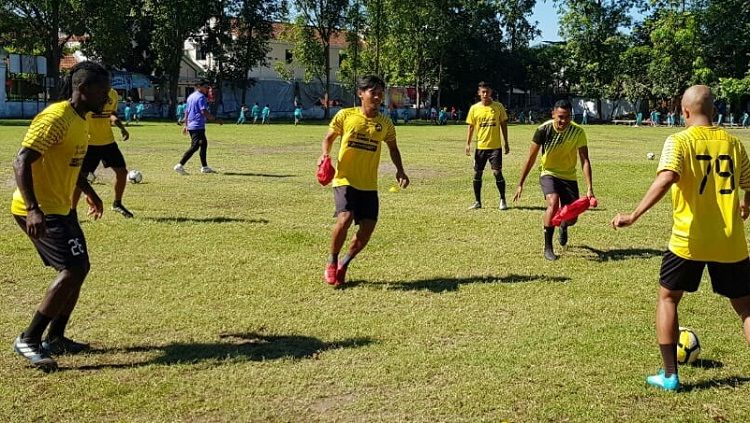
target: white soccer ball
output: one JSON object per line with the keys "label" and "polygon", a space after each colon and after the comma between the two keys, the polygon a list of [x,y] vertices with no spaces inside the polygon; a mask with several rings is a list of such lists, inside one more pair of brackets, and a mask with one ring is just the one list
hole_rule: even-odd
{"label": "white soccer ball", "polygon": [[135,184],[140,183],[142,182],[143,178],[143,176],[141,172],[137,170],[132,170],[128,173],[127,177],[128,181]]}
{"label": "white soccer ball", "polygon": [[690,364],[695,362],[699,357],[701,350],[700,343],[696,333],[691,329],[680,327],[679,330],[679,337],[677,347],[677,360],[679,364]]}
{"label": "white soccer ball", "polygon": [[646,156],[648,160],[653,160],[655,158],[655,154],[652,152],[648,152]]}

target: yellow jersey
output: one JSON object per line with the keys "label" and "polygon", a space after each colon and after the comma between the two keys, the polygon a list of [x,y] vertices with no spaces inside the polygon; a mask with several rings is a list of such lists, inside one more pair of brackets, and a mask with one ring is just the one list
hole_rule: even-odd
{"label": "yellow jersey", "polygon": [[508,119],[506,111],[504,107],[501,103],[493,101],[490,105],[486,106],[479,102],[471,106],[467,114],[466,123],[474,127],[477,144],[477,149],[482,150],[498,149],[502,147],[503,136],[501,130],[501,124],[505,123]]}
{"label": "yellow jersey", "polygon": [[116,112],[119,97],[115,89],[110,89],[108,96],[108,100],[100,114],[90,113],[88,117],[89,123],[89,137],[88,141],[90,145],[98,146],[112,144],[115,140],[111,129],[110,116]]}
{"label": "yellow jersey", "polygon": [[540,162],[540,166],[541,176],[550,175],[557,178],[572,181],[576,181],[576,167],[579,149],[587,146],[587,139],[583,128],[574,122],[570,122],[568,126],[562,131],[558,131],[555,127],[553,120],[549,120],[538,127],[533,137],[533,142],[542,147],[542,154]]}
{"label": "yellow jersey", "polygon": [[[72,196],[88,144],[88,122],[79,116],[67,100],[50,105],[34,118],[21,144],[24,147],[39,152],[42,156],[31,165],[34,193],[41,209],[46,215],[69,215]],[[27,215],[25,202],[18,188],[13,195],[11,210],[13,214],[23,216]]]}
{"label": "yellow jersey", "polygon": [[329,128],[341,137],[341,145],[338,155],[338,162],[336,171],[333,181],[333,186],[351,186],[357,189],[367,191],[373,191],[377,190],[378,169],[380,160],[382,143],[396,141],[395,128],[391,120],[380,113],[375,118],[367,118],[358,106],[340,110],[330,122]]}
{"label": "yellow jersey", "polygon": [[675,255],[688,260],[733,263],[746,259],[748,254],[743,223],[739,213],[740,188],[750,191],[750,162],[744,147],[739,139],[716,127],[694,126],[666,138],[657,172],[668,170],[675,172],[681,177],[671,190],[673,209],[673,225],[669,248]]}

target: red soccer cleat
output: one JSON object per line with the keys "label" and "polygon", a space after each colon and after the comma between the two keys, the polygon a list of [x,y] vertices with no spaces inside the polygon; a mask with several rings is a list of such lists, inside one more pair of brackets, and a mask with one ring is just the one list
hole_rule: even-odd
{"label": "red soccer cleat", "polygon": [[346,274],[347,268],[345,267],[338,267],[338,268],[335,275],[335,282],[334,286],[338,287],[344,284],[346,280]]}
{"label": "red soccer cleat", "polygon": [[328,284],[336,286],[337,282],[336,278],[337,274],[337,265],[334,263],[327,263],[324,273],[324,281]]}

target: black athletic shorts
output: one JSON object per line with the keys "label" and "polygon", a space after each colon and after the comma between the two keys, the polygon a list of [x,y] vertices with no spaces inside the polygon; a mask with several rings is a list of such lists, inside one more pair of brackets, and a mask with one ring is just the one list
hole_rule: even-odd
{"label": "black athletic shorts", "polygon": [[[90,265],[86,241],[75,213],[71,211],[70,215],[45,215],[46,233],[38,239],[30,238],[45,265],[52,267],[59,271],[76,267],[83,267],[88,268]],[[26,216],[13,215],[16,221],[26,234]]]}
{"label": "black athletic shorts", "polygon": [[493,170],[502,170],[502,149],[476,149],[474,157],[474,170],[479,172],[484,170],[488,161],[490,162],[491,168]]}
{"label": "black athletic shorts", "polygon": [[109,144],[100,146],[89,145],[80,171],[85,174],[94,172],[101,161],[105,168],[122,168],[126,167],[126,162],[116,142],[114,142]]}
{"label": "black athletic shorts", "polygon": [[377,191],[367,191],[359,190],[350,186],[339,186],[333,188],[334,192],[335,207],[334,218],[341,212],[346,211],[352,212],[354,217],[355,223],[359,224],[361,220],[370,220],[377,221],[379,213],[379,200]]}
{"label": "black athletic shorts", "polygon": [[725,263],[694,261],[681,258],[668,250],[664,255],[660,271],[660,285],[670,290],[683,290],[689,292],[694,292],[698,289],[704,269],[707,265],[714,292],[731,299],[738,298],[750,295],[750,259],[745,259],[736,263]]}
{"label": "black athletic shorts", "polygon": [[555,193],[559,195],[560,205],[564,206],[573,202],[579,198],[579,191],[577,181],[571,181],[558,178],[548,175],[540,176],[540,183],[542,191],[545,196]]}
{"label": "black athletic shorts", "polygon": [[203,144],[207,144],[207,140],[205,132],[205,129],[199,129],[195,130],[188,130],[191,140],[191,148],[197,148]]}

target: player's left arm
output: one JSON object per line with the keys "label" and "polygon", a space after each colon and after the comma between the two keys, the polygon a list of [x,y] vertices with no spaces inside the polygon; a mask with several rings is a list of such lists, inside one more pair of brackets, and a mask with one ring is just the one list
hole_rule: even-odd
{"label": "player's left arm", "polygon": [[739,156],[740,162],[737,170],[739,173],[738,184],[740,188],[744,190],[744,196],[740,202],[739,209],[740,215],[743,220],[747,219],[750,215],[750,160],[744,147],[740,142],[739,144]]}
{"label": "player's left arm", "polygon": [[593,190],[592,175],[592,171],[587,146],[581,146],[578,150],[579,157],[581,161],[581,164],[584,176],[587,186],[587,197],[595,197]]}
{"label": "player's left arm", "polygon": [[122,122],[119,118],[116,113],[113,112],[110,116],[110,122],[115,125],[120,129],[123,141],[127,141],[129,138],[129,133]]}
{"label": "player's left arm", "polygon": [[504,154],[509,154],[510,150],[508,136],[508,134],[507,119],[500,123],[500,126],[503,138],[504,144]]}
{"label": "player's left arm", "polygon": [[91,186],[83,172],[80,171],[76,184],[79,189],[85,194],[87,203],[89,207],[88,214],[96,220],[101,218],[104,209],[102,200]]}
{"label": "player's left arm", "polygon": [[670,189],[673,184],[679,181],[680,176],[677,172],[670,170],[662,170],[658,175],[636,208],[632,213],[623,215],[619,213],[614,217],[611,223],[613,228],[620,228],[629,226],[633,224],[645,213],[652,207],[661,200]]}
{"label": "player's left arm", "polygon": [[404,188],[408,187],[410,181],[403,168],[402,160],[400,152],[398,148],[397,143],[395,137],[390,140],[385,141],[389,149],[389,152],[391,159],[397,170],[396,174],[396,178],[400,187]]}

